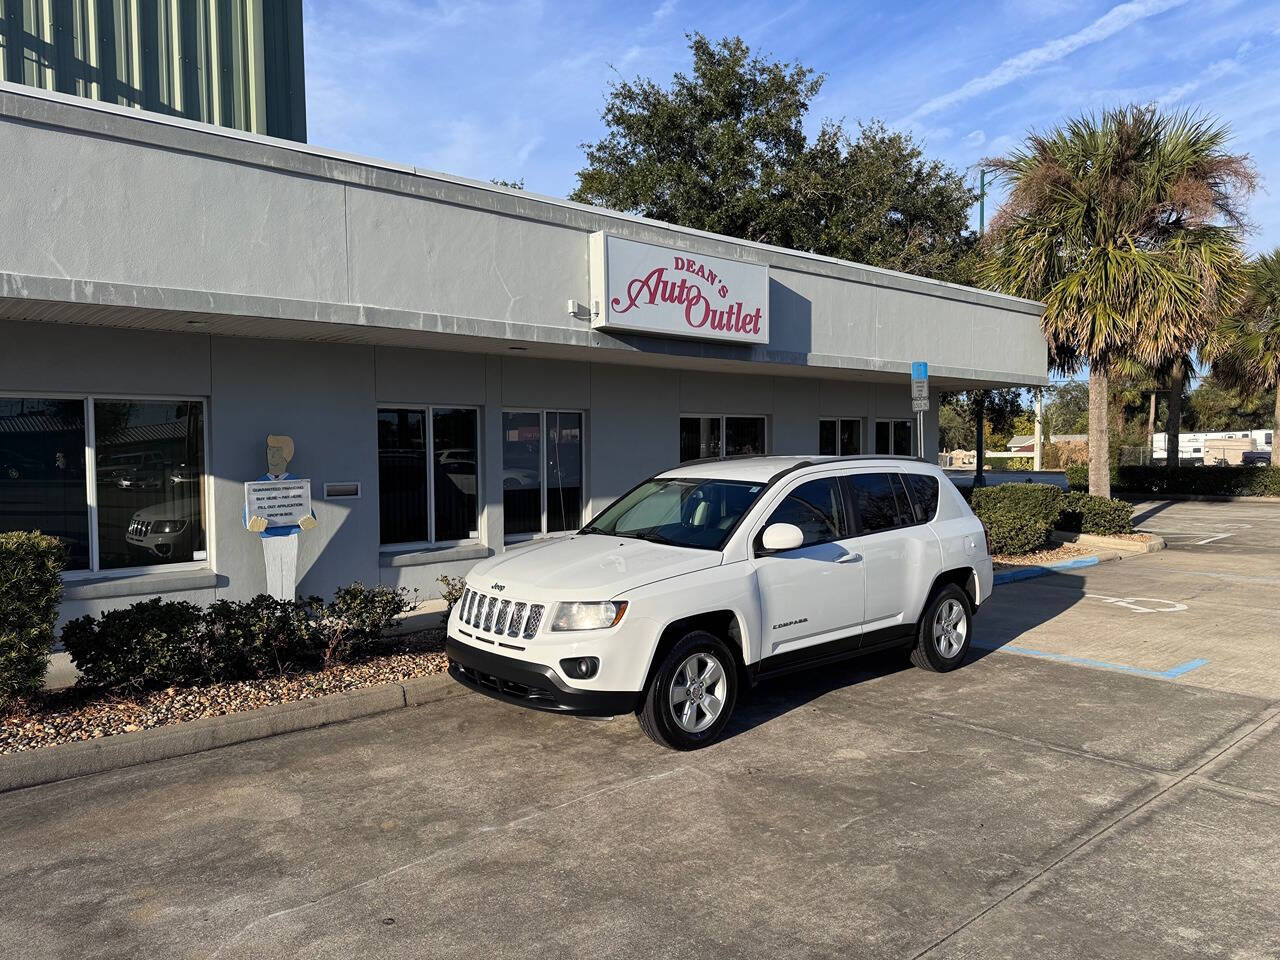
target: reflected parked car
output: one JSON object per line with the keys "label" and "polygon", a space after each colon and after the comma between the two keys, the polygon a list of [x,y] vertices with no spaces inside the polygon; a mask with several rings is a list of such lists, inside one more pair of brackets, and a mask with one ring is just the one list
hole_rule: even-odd
{"label": "reflected parked car", "polygon": [[191,559],[195,544],[195,536],[199,527],[199,505],[191,500],[156,504],[140,509],[133,514],[125,534],[125,539],[133,551],[164,560]]}

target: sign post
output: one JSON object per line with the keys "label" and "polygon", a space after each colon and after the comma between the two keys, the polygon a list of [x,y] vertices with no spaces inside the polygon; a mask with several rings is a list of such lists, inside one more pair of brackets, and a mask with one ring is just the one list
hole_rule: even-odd
{"label": "sign post", "polygon": [[921,361],[912,362],[911,379],[912,407],[917,417],[917,455],[924,460],[924,413],[929,410],[928,366],[927,362]]}

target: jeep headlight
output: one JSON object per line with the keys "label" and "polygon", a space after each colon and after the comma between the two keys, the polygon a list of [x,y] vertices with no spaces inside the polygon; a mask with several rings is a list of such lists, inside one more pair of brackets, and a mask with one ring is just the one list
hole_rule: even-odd
{"label": "jeep headlight", "polygon": [[622,618],[627,608],[627,601],[605,601],[601,602],[562,602],[558,604],[550,629],[556,632],[607,629],[617,625]]}

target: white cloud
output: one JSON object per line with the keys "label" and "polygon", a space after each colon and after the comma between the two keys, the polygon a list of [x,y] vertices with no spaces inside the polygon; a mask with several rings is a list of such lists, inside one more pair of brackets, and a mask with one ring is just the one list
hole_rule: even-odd
{"label": "white cloud", "polygon": [[922,118],[1002,87],[1059,61],[1084,47],[1103,41],[1137,22],[1185,4],[1188,0],[1131,0],[1116,6],[1079,31],[1053,40],[1009,58],[987,73],[972,79],[955,89],[926,101],[898,125],[909,126]]}
{"label": "white cloud", "polygon": [[651,24],[656,25],[670,16],[674,11],[677,5],[677,0],[664,0],[658,7],[654,9],[651,19]]}
{"label": "white cloud", "polygon": [[986,139],[985,131],[978,129],[971,132],[963,138],[963,142],[966,146],[975,147],[980,147],[985,143]]}

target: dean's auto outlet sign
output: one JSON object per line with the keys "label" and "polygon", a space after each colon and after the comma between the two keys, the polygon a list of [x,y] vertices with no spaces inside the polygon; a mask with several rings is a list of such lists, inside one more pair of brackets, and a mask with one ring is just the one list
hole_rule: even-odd
{"label": "dean's auto outlet sign", "polygon": [[597,233],[591,236],[591,276],[592,296],[599,306],[592,325],[598,328],[691,338],[737,344],[761,344],[769,341],[768,292],[767,266],[707,256]]}

